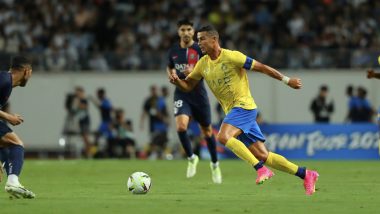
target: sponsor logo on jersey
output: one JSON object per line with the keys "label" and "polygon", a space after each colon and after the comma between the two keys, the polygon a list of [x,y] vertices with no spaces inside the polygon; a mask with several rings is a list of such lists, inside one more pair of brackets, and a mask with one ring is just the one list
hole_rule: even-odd
{"label": "sponsor logo on jersey", "polygon": [[189,64],[175,64],[175,69],[181,72],[184,72],[186,69],[188,65]]}

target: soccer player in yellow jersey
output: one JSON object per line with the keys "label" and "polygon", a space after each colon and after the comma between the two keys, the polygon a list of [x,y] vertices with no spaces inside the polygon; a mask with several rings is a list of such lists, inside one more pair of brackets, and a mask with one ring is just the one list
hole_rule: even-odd
{"label": "soccer player in yellow jersey", "polygon": [[221,125],[217,138],[219,142],[223,144],[233,152],[240,158],[246,161],[256,169],[258,176],[255,183],[260,184],[274,175],[264,164],[276,169],[292,174],[304,179],[304,185],[307,195],[312,195],[315,191],[315,185],[319,175],[316,171],[308,170],[303,167],[299,167],[282,156],[268,151],[264,144],[265,139],[256,121],[257,111],[257,107],[250,92],[246,70],[252,70],[264,73],[275,79],[282,81],[287,85],[295,89],[300,89],[302,85],[301,80],[297,78],[290,78],[285,76],[276,70],[253,59],[237,51],[233,51],[221,48],[219,44],[219,34],[212,26],[205,26],[200,29],[197,34],[199,45],[205,56],[200,59],[192,71],[185,80],[180,80],[174,72],[169,77],[170,81],[184,91],[191,91],[198,82],[203,78],[206,82],[222,106],[226,116]]}

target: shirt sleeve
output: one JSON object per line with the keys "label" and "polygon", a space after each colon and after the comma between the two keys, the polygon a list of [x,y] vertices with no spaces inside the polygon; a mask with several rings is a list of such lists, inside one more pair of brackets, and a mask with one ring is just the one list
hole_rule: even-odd
{"label": "shirt sleeve", "polygon": [[203,65],[203,60],[202,59],[198,61],[192,72],[186,77],[189,78],[197,80],[201,80],[203,78],[202,73],[203,68],[204,70]]}
{"label": "shirt sleeve", "polygon": [[237,67],[247,69],[245,70],[250,70],[253,68],[256,61],[252,58],[249,57],[238,51],[232,51],[230,55],[231,56],[231,60]]}

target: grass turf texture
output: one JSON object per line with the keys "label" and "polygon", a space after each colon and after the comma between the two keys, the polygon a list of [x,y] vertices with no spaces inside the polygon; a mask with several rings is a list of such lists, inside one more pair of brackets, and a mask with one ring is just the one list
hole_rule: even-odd
{"label": "grass turf texture", "polygon": [[[187,161],[139,161],[117,160],[98,161],[94,160],[64,161],[31,161],[27,160],[21,178],[22,183],[37,194],[37,199],[18,199],[10,200],[4,191],[0,192],[0,213],[133,213],[177,213],[181,214],[188,213],[305,213],[378,213],[380,201],[380,161],[295,161],[319,171],[320,175],[317,187],[319,190],[311,197],[305,195],[301,179],[278,171],[274,177],[260,186],[255,185],[256,174],[245,162],[236,160],[221,161],[221,167],[223,175],[223,184],[217,185],[212,183],[208,161],[200,161],[197,174],[193,179],[185,179]],[[134,195],[128,192],[126,183],[129,175],[135,171],[142,171],[148,173],[152,179],[152,189],[147,195]]]}

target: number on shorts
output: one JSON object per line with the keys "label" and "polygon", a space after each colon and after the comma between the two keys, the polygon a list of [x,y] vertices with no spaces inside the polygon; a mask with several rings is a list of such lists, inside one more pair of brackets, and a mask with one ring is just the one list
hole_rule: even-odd
{"label": "number on shorts", "polygon": [[177,114],[178,112],[178,108],[181,108],[183,105],[183,101],[182,100],[178,100],[174,102],[174,114]]}

